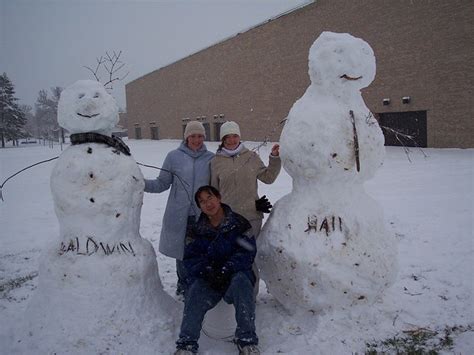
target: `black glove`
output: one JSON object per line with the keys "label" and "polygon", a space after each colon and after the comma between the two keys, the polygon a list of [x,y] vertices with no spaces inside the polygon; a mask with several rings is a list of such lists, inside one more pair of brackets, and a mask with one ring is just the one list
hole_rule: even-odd
{"label": "black glove", "polygon": [[265,213],[270,213],[271,208],[273,207],[271,203],[268,200],[266,196],[266,194],[259,199],[255,201],[256,209],[258,211]]}

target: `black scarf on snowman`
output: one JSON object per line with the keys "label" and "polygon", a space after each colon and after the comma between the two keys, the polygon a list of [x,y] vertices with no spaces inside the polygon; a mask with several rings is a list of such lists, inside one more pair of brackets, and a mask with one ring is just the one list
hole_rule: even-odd
{"label": "black scarf on snowman", "polygon": [[118,154],[121,152],[126,155],[131,155],[129,147],[118,137],[113,135],[111,137],[101,134],[93,132],[86,132],[84,133],[79,133],[71,134],[70,139],[71,145],[83,144],[88,143],[100,143],[105,144],[115,149],[114,151]]}

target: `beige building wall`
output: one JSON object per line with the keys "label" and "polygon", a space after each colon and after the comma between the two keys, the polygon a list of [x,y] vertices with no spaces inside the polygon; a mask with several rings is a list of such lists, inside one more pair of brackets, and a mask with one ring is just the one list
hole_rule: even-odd
{"label": "beige building wall", "polygon": [[[211,139],[215,138],[214,123],[232,119],[240,124],[243,140],[278,140],[284,120],[293,104],[304,92],[309,84],[307,59],[309,48],[322,31],[347,32],[368,42],[374,50],[377,60],[377,75],[375,81],[363,92],[367,105],[375,113],[417,111],[427,111],[427,146],[432,147],[474,147],[473,78],[474,47],[472,38],[474,31],[474,0],[433,1],[427,0],[362,0],[358,1],[336,0],[318,0],[313,3],[210,47],[126,84],[126,94],[129,138],[136,138],[136,129],[140,128],[141,138],[151,138],[151,127],[155,127],[159,138],[182,138],[182,126],[190,119],[197,119],[209,124]],[[409,104],[401,104],[403,96],[412,98]],[[388,106],[382,104],[383,98],[391,98]]]}

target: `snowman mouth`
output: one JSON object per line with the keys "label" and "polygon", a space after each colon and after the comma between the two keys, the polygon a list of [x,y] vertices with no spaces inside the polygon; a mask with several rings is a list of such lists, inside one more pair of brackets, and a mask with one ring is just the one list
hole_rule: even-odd
{"label": "snowman mouth", "polygon": [[351,80],[353,81],[358,80],[362,78],[362,76],[356,77],[352,77],[346,74],[344,74],[339,77],[347,80]]}
{"label": "snowman mouth", "polygon": [[78,115],[85,118],[92,118],[97,116],[100,114],[85,115],[86,114],[77,113],[77,115]]}

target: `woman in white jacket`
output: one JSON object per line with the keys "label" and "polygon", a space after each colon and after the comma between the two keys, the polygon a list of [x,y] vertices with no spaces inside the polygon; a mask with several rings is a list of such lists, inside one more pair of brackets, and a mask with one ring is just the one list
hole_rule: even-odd
{"label": "woman in white jacket", "polygon": [[202,124],[196,121],[192,121],[187,124],[184,134],[184,140],[178,148],[168,153],[163,164],[163,169],[156,179],[145,179],[145,192],[154,193],[160,193],[167,190],[171,187],[163,219],[159,245],[159,250],[162,254],[176,259],[176,264],[178,277],[177,294],[183,294],[186,287],[184,273],[184,268],[182,263],[186,234],[192,227],[201,212],[193,198],[194,194],[201,186],[209,184],[210,176],[210,161],[214,156],[213,152],[208,151],[204,143],[205,135],[205,130]]}

